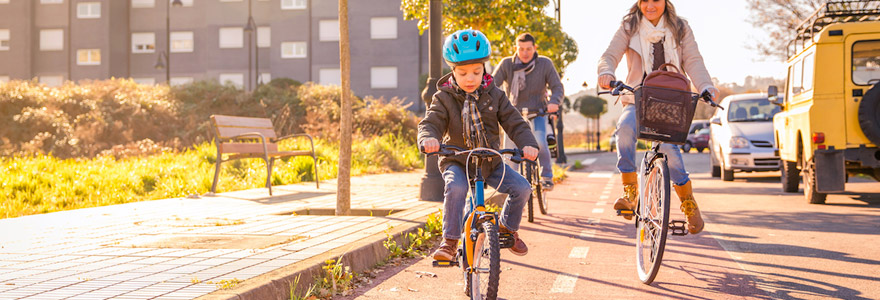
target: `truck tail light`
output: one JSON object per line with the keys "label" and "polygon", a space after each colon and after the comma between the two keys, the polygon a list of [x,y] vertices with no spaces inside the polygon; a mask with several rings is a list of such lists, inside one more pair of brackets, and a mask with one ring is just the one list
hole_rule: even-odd
{"label": "truck tail light", "polygon": [[816,144],[820,144],[825,142],[825,137],[824,133],[820,132],[815,132],[813,133],[812,134],[812,142]]}

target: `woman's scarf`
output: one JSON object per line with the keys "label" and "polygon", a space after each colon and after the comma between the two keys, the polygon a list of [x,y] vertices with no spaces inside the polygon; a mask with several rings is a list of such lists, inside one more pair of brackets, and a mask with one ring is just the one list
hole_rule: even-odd
{"label": "woman's scarf", "polygon": [[653,71],[654,61],[654,49],[653,44],[658,42],[663,41],[664,52],[665,56],[665,63],[669,63],[681,68],[681,63],[678,49],[676,44],[674,35],[665,24],[665,16],[662,16],[656,27],[643,16],[639,26],[639,37],[641,44],[641,56],[645,73],[649,73]]}
{"label": "woman's scarf", "polygon": [[518,53],[514,55],[514,61],[513,74],[508,93],[509,99],[515,107],[518,103],[519,92],[525,89],[525,85],[526,75],[530,73],[534,70],[538,55],[536,51],[529,63],[522,63],[519,58]]}

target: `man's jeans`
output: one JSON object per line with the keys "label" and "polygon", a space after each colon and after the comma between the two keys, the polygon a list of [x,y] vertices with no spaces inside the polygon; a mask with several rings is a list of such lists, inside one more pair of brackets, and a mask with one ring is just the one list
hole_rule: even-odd
{"label": "man's jeans", "polygon": [[[623,108],[623,112],[618,121],[616,133],[617,137],[617,147],[618,159],[617,168],[622,173],[627,173],[636,172],[638,169],[635,162],[638,123],[635,105],[630,104]],[[663,143],[660,148],[660,152],[665,154],[670,172],[672,183],[680,186],[686,184],[689,180],[689,175],[684,166],[681,153],[678,146],[674,144]]]}
{"label": "man's jeans", "polygon": [[[504,164],[500,164],[488,177],[484,175],[486,184],[493,187],[500,193],[506,193],[508,197],[501,212],[500,224],[512,231],[517,231],[521,222],[523,208],[531,192],[531,186],[525,178]],[[443,173],[445,183],[443,221],[443,237],[447,239],[461,239],[462,219],[466,205],[466,199],[469,189],[469,183],[464,167],[458,164],[450,164]],[[504,175],[504,182],[500,182],[503,168],[507,169]]]}
{"label": "man's jeans", "polygon": [[[542,168],[541,177],[545,179],[550,179],[553,177],[552,166],[553,162],[552,162],[549,149],[547,143],[547,130],[549,126],[547,116],[540,116],[542,117],[537,117],[532,120],[532,131],[539,145],[539,149],[538,160]],[[504,148],[512,148],[517,146],[515,144],[511,139],[509,134],[505,134]],[[515,170],[519,169],[518,164],[508,161],[507,160],[508,165]]]}

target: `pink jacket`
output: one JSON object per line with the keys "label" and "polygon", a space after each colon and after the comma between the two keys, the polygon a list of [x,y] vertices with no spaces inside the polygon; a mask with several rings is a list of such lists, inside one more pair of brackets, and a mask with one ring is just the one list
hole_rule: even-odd
{"label": "pink jacket", "polygon": [[[614,76],[614,72],[625,53],[627,58],[628,73],[625,83],[634,87],[641,84],[645,72],[643,67],[641,55],[642,54],[641,43],[636,33],[633,38],[628,37],[623,23],[614,36],[609,46],[599,60],[598,71],[599,76],[606,74]],[[691,80],[698,92],[714,86],[700,53],[691,28],[684,20],[684,29],[685,33],[678,49],[682,64],[681,69]],[[621,96],[622,105],[635,104],[632,95]]]}

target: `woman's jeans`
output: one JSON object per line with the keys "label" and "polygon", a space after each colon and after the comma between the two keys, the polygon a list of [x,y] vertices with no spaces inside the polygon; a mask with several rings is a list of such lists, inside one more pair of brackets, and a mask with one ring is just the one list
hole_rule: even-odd
{"label": "woman's jeans", "polygon": [[[631,104],[624,107],[623,112],[618,121],[616,133],[617,137],[617,147],[618,159],[617,168],[622,173],[630,173],[638,171],[635,161],[638,123],[635,105]],[[660,152],[665,154],[670,172],[672,183],[679,186],[686,184],[689,180],[689,175],[684,166],[681,153],[678,146],[674,144],[663,143],[660,148]]]}
{"label": "woman's jeans", "polygon": [[[500,216],[500,224],[512,231],[517,231],[521,222],[523,208],[531,192],[531,186],[525,178],[504,164],[500,164],[489,176],[485,176],[485,184],[493,187],[500,193],[504,193],[508,195]],[[443,173],[445,183],[443,221],[443,237],[447,239],[460,239],[462,231],[462,219],[466,205],[466,199],[469,189],[469,182],[464,167],[458,164],[450,164]],[[504,182],[500,182],[502,178],[502,168],[506,168],[506,174],[504,174]]]}
{"label": "woman's jeans", "polygon": [[[531,122],[533,134],[539,145],[539,149],[538,160],[542,168],[541,175],[542,179],[550,179],[553,177],[551,155],[547,143],[547,139],[546,139],[549,126],[547,116],[542,116],[538,117],[535,117]],[[511,139],[509,134],[505,134],[504,148],[512,148],[517,146],[515,144]],[[508,161],[507,162],[510,167],[518,170],[518,164]]]}

